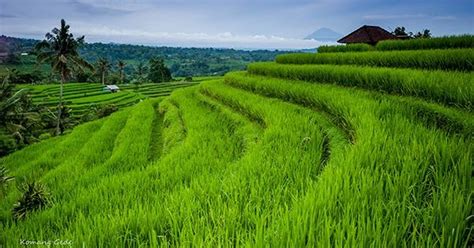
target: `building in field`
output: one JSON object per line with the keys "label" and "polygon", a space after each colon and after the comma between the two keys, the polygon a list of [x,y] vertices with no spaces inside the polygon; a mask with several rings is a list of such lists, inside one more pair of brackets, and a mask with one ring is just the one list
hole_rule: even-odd
{"label": "building in field", "polygon": [[340,43],[350,44],[359,43],[364,43],[372,45],[376,45],[379,41],[395,39],[398,39],[398,37],[389,32],[382,28],[377,26],[371,26],[365,25],[347,35],[339,40],[337,41]]}
{"label": "building in field", "polygon": [[103,90],[106,91],[113,93],[120,91],[119,87],[116,85],[108,85],[104,86]]}

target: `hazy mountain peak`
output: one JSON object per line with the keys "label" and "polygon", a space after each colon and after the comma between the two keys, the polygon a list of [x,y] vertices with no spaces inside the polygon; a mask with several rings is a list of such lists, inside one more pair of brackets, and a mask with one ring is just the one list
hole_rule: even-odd
{"label": "hazy mountain peak", "polygon": [[343,35],[329,28],[326,28],[324,27],[317,30],[311,34],[304,38],[307,40],[330,41],[336,41],[342,37]]}

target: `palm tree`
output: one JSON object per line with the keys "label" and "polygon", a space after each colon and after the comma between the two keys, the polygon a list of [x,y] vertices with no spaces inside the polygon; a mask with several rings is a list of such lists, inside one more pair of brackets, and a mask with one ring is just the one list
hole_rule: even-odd
{"label": "palm tree", "polygon": [[60,90],[60,97],[58,105],[58,111],[56,131],[57,135],[61,134],[60,121],[62,116],[61,113],[63,106],[63,86],[71,72],[76,69],[84,70],[82,69],[87,68],[93,69],[91,65],[81,58],[78,52],[79,47],[84,44],[84,36],[75,39],[73,35],[69,31],[70,26],[66,24],[65,20],[61,19],[61,28],[54,28],[51,33],[48,32],[45,36],[46,39],[35,46],[38,51],[38,55],[37,57],[38,63],[42,63],[46,62],[50,64],[54,72],[59,73],[61,77]]}
{"label": "palm tree", "polygon": [[124,68],[126,65],[126,63],[124,61],[120,60],[118,61],[118,65],[120,76],[120,83],[123,83],[124,72]]}
{"label": "palm tree", "polygon": [[110,68],[110,64],[108,60],[104,58],[99,58],[98,62],[97,63],[97,68],[98,72],[100,72],[101,77],[101,81],[102,85],[105,85],[105,76]]}

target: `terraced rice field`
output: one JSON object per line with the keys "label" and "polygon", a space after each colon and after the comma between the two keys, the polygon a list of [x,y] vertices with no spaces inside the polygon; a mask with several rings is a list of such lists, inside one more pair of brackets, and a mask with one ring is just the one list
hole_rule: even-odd
{"label": "terraced rice field", "polygon": [[[145,100],[134,107],[121,110],[106,118],[76,127],[72,133],[36,144],[0,160],[16,178],[14,185],[37,179],[48,187],[54,200],[50,206],[30,214],[26,220],[16,222],[12,218],[10,209],[21,194],[12,184],[0,207],[0,241],[7,246],[18,244],[18,240],[71,240],[75,246],[98,247],[191,246],[308,247],[464,247],[473,244],[473,141],[474,121],[472,106],[474,92],[472,71],[450,69],[432,70],[422,67],[400,69],[398,62],[392,62],[390,67],[368,67],[366,63],[346,65],[321,64],[318,57],[303,65],[289,60],[284,63],[259,63],[250,65],[247,72],[228,73],[223,79],[204,82],[198,85],[174,91],[169,97]],[[380,56],[367,57],[375,65],[381,62]],[[303,55],[290,55],[296,60],[305,60]],[[142,87],[142,95],[150,94],[147,87]],[[470,49],[470,63],[474,61]]]}
{"label": "terraced rice field", "polygon": [[[120,108],[131,106],[147,98],[162,97],[169,96],[173,90],[195,85],[198,83],[180,82],[174,82],[172,83],[150,84],[143,84],[138,86],[132,85],[126,85],[120,86],[121,91],[116,93],[111,93],[103,90],[103,85],[92,83],[75,83],[65,84],[64,93],[64,100],[66,105],[72,109],[72,115],[79,116],[95,106],[100,106],[113,104]],[[30,93],[34,104],[51,107],[52,110],[56,109],[59,99],[59,85],[25,86],[30,89]]]}

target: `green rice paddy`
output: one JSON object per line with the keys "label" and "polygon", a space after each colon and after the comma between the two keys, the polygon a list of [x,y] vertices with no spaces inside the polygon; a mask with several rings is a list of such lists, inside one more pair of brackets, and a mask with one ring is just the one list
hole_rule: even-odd
{"label": "green rice paddy", "polygon": [[[276,63],[258,63],[250,65],[247,72],[233,72],[220,79],[204,81],[197,85],[180,89],[181,84],[143,85],[137,90],[125,87],[121,93],[102,94],[98,85],[69,85],[65,100],[75,109],[90,104],[115,102],[127,106],[143,100],[132,107],[124,108],[108,117],[78,126],[70,134],[49,139],[2,158],[0,162],[15,179],[7,188],[0,204],[0,243],[7,247],[18,246],[20,240],[71,240],[74,247],[190,247],[467,247],[473,244],[473,142],[474,120],[472,105],[474,92],[472,68],[437,66],[444,63],[463,64],[466,58],[472,67],[472,47],[466,50],[467,57],[453,56],[458,50],[445,46],[446,50],[420,51],[408,62],[402,59],[386,64],[387,57],[404,57],[402,52],[373,55],[385,52],[335,53],[323,61],[313,55],[291,55],[280,57]],[[11,208],[22,194],[16,185],[37,180],[48,188],[53,200],[47,207],[30,213],[24,221],[13,220]],[[44,104],[55,103],[57,86],[44,86],[33,91],[34,102]]]}

